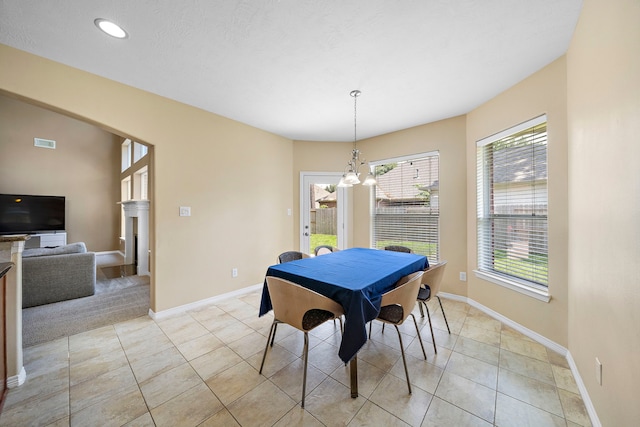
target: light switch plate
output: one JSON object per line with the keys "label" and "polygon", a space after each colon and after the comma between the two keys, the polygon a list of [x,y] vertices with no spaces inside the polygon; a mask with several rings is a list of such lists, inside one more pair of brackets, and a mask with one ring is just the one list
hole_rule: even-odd
{"label": "light switch plate", "polygon": [[182,207],[182,205],[179,209],[179,215],[182,216],[191,216],[191,214],[190,207]]}

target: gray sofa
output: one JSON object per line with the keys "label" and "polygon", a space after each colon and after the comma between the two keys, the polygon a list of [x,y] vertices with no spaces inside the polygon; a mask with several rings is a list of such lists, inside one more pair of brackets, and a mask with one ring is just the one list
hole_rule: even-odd
{"label": "gray sofa", "polygon": [[23,308],[35,306],[89,296],[95,294],[96,274],[95,252],[88,252],[84,243],[80,242],[53,248],[42,248],[24,249],[22,256],[22,284]]}

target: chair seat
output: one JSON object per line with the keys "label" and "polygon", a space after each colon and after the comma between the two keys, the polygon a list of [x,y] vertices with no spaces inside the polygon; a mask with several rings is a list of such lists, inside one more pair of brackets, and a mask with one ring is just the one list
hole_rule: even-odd
{"label": "chair seat", "polygon": [[334,318],[335,314],[329,311],[320,309],[312,309],[303,314],[302,325],[303,329],[307,331],[312,329],[329,320]]}
{"label": "chair seat", "polygon": [[381,308],[380,312],[377,318],[381,320],[387,321],[393,323],[399,323],[403,320],[404,316],[404,311],[401,305],[388,305]]}
{"label": "chair seat", "polygon": [[418,294],[417,299],[421,301],[427,301],[431,298],[430,297],[431,290],[429,286],[425,286],[427,287],[421,287],[419,290]]}

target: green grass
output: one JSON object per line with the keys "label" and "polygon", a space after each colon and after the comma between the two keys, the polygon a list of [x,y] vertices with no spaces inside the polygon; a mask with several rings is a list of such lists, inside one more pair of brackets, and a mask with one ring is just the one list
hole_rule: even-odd
{"label": "green grass", "polygon": [[495,271],[513,275],[515,271],[517,276],[521,278],[529,281],[547,286],[548,282],[547,278],[548,260],[547,255],[530,254],[528,258],[518,259],[520,258],[508,258],[506,251],[499,250],[495,250],[493,263]]}
{"label": "green grass", "polygon": [[[399,245],[409,247],[415,253],[427,256],[428,259],[435,259],[436,257],[437,245],[432,243],[409,241],[377,241],[377,249],[382,249],[386,246],[393,245]],[[328,245],[337,247],[337,235],[315,234],[310,235],[310,248],[312,252],[317,246],[324,245]]]}
{"label": "green grass", "polygon": [[407,247],[411,249],[414,253],[427,256],[429,260],[436,259],[437,245],[433,243],[420,242],[412,241],[397,241],[394,240],[390,241],[377,241],[377,249],[384,249],[384,247],[392,245],[398,245]]}
{"label": "green grass", "polygon": [[315,234],[310,235],[310,250],[312,251],[318,246],[323,245],[327,245],[337,247],[337,235]]}

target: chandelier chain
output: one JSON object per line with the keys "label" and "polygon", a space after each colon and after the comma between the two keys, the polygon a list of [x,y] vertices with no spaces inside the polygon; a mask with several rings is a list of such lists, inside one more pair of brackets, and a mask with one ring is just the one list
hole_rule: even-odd
{"label": "chandelier chain", "polygon": [[[360,157],[360,152],[357,148],[357,97],[361,94],[361,90],[354,90],[350,92],[350,96],[354,98],[354,134],[353,149],[351,154],[351,158],[348,162],[343,175],[338,186],[341,187],[350,187],[355,184],[360,184],[359,176],[360,174],[359,170],[361,166],[367,164],[366,160]],[[363,184],[363,185],[368,186],[375,185],[376,181],[370,170]]]}
{"label": "chandelier chain", "polygon": [[354,99],[354,149],[356,149],[357,139],[357,98],[359,94],[360,93],[356,93],[353,95]]}

